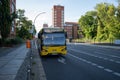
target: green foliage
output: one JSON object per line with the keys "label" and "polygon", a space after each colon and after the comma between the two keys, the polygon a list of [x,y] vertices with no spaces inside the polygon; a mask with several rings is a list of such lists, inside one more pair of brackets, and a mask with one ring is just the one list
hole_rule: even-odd
{"label": "green foliage", "polygon": [[32,30],[32,21],[27,19],[28,18],[24,16],[24,14],[25,10],[18,9],[17,11],[18,17],[17,25],[16,32],[17,36],[18,36],[24,39],[31,39],[32,37],[31,33],[29,32],[31,28]]}
{"label": "green foliage", "polygon": [[[5,39],[4,42],[1,38],[0,41],[0,45],[3,46],[7,46],[12,45],[10,46],[18,44],[23,43],[23,39],[18,37],[11,39]],[[3,45],[3,43],[4,43],[4,44]]]}
{"label": "green foliage", "polygon": [[79,24],[82,29],[85,36],[85,38],[97,39],[99,41],[112,41],[116,39],[120,39],[120,5],[117,7],[116,8],[113,4],[105,3],[99,3],[101,4],[97,4],[95,8],[95,11],[89,11],[83,16],[79,19]]}
{"label": "green foliage", "polygon": [[6,39],[4,40],[4,44],[3,45],[7,46],[12,45],[10,46],[18,44],[23,43],[23,39],[22,39],[18,37],[11,39]]}
{"label": "green foliage", "polygon": [[16,29],[17,31],[17,36],[21,37],[23,39],[31,39],[32,36],[31,35],[27,29],[24,29],[26,28],[22,26],[20,30],[18,28]]}
{"label": "green foliage", "polygon": [[17,37],[13,39],[10,39],[10,43],[12,44],[16,44],[14,45],[22,43],[23,41],[21,38]]}
{"label": "green foliage", "polygon": [[94,38],[96,35],[96,28],[97,30],[96,25],[96,21],[95,17],[94,19],[95,15],[94,16],[90,15],[90,11],[88,16],[88,12],[85,16],[82,16],[79,20],[80,27],[82,28],[85,38],[88,39]]}

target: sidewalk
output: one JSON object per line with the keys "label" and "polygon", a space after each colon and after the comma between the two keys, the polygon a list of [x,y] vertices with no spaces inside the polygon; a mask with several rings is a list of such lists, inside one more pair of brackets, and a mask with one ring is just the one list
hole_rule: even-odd
{"label": "sidewalk", "polygon": [[47,80],[46,77],[44,69],[42,63],[41,58],[39,54],[38,50],[36,46],[37,46],[36,40],[34,40],[32,44],[32,48],[31,46],[32,51],[31,56],[32,54],[31,67],[31,78],[30,76],[31,79],[29,80]]}
{"label": "sidewalk", "polygon": [[19,44],[17,45],[16,45],[12,47],[0,47],[0,57],[4,56],[15,50],[22,45],[24,44]]}
{"label": "sidewalk", "polygon": [[[15,80],[16,77],[18,72],[19,72],[20,67],[22,66],[25,59],[27,55],[27,54],[30,50],[31,49],[27,49],[25,44],[23,45],[22,45],[13,51],[5,55],[0,57],[0,80]],[[20,79],[18,80],[22,80],[24,79]],[[24,75],[23,77],[25,77]]]}

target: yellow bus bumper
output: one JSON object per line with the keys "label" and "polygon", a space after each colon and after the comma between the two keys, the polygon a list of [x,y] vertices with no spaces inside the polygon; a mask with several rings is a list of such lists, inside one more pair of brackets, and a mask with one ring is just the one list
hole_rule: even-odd
{"label": "yellow bus bumper", "polygon": [[43,46],[41,51],[40,54],[41,56],[50,55],[56,55],[60,54],[63,55],[67,54],[67,50],[66,46]]}

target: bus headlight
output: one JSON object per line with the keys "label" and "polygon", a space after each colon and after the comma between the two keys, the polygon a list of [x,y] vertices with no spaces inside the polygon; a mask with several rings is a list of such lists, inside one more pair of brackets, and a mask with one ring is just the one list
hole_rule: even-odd
{"label": "bus headlight", "polygon": [[49,52],[47,50],[43,49],[42,51],[45,52]]}
{"label": "bus headlight", "polygon": [[65,48],[60,51],[66,51],[67,48],[65,46]]}

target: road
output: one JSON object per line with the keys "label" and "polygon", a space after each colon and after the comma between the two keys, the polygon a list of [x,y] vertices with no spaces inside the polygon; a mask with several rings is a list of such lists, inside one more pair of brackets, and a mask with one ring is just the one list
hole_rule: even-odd
{"label": "road", "polygon": [[111,48],[103,47],[93,46],[89,45],[77,44],[68,44],[67,47],[68,52],[67,55],[63,56],[51,56],[43,57],[42,60],[43,67],[46,75],[47,80],[120,80],[120,49]]}

